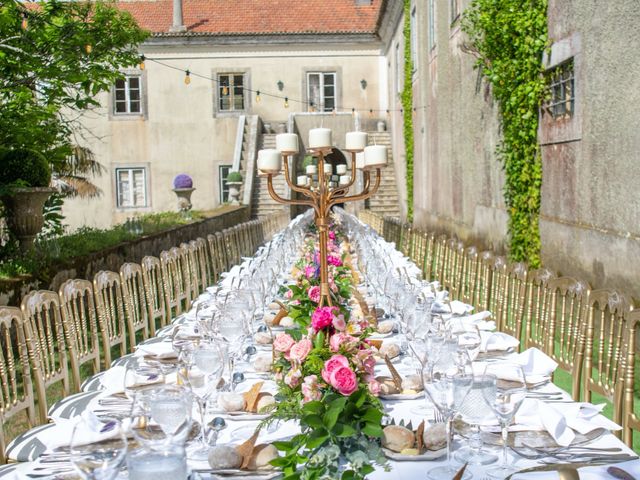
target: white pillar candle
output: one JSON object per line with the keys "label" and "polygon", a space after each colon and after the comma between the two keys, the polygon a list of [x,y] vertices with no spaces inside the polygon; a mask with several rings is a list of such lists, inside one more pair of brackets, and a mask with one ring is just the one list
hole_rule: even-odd
{"label": "white pillar candle", "polygon": [[364,149],[365,165],[366,168],[379,168],[385,166],[387,162],[387,147],[382,145],[371,145],[373,146],[368,146]]}
{"label": "white pillar candle", "polygon": [[356,153],[356,168],[358,169],[362,169],[365,167],[364,158],[364,152],[360,152]]}
{"label": "white pillar candle", "polygon": [[284,133],[276,135],[276,149],[282,153],[294,153],[298,152],[298,135],[290,133]]}
{"label": "white pillar candle", "polygon": [[333,172],[333,167],[331,164],[325,163],[324,166],[324,171],[325,175],[331,175]]}
{"label": "white pillar candle", "polygon": [[340,164],[336,166],[336,172],[338,175],[342,175],[346,174],[347,170],[347,166],[344,164]]}
{"label": "white pillar candle", "polygon": [[260,171],[273,174],[279,173],[282,167],[282,157],[279,151],[274,149],[265,149],[258,152],[257,166]]}
{"label": "white pillar candle", "polygon": [[367,143],[367,132],[347,132],[346,137],[345,150],[352,150],[357,151],[362,150],[366,147]]}
{"label": "white pillar candle", "polygon": [[317,174],[317,166],[315,165],[307,165],[305,170],[306,170],[307,175],[313,175]]}
{"label": "white pillar candle", "polygon": [[341,175],[339,179],[339,184],[342,185],[347,185],[350,181],[351,179],[349,175]]}
{"label": "white pillar candle", "polygon": [[301,175],[297,177],[297,185],[300,186],[306,186],[308,181],[308,177],[305,175]]}
{"label": "white pillar candle", "polygon": [[326,128],[316,128],[309,131],[309,148],[327,148],[332,146],[332,133],[330,129]]}

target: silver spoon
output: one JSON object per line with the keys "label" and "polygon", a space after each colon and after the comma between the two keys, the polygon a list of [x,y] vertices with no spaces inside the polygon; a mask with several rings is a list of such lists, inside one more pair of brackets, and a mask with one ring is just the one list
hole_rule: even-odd
{"label": "silver spoon", "polygon": [[208,444],[211,446],[215,446],[218,438],[219,432],[224,429],[227,425],[225,419],[221,417],[216,417],[207,425],[210,432],[208,439]]}

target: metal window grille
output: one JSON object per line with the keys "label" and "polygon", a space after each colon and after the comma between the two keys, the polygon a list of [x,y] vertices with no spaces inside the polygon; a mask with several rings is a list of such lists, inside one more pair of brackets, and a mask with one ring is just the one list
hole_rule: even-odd
{"label": "metal window grille", "polygon": [[573,59],[552,69],[549,73],[549,85],[550,93],[549,98],[545,106],[547,111],[555,118],[569,117],[573,116],[575,105],[575,89],[574,66]]}

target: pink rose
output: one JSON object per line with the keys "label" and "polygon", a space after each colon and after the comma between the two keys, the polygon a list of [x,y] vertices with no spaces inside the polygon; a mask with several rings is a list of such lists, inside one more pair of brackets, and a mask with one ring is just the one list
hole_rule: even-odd
{"label": "pink rose", "polygon": [[288,371],[284,377],[284,383],[290,387],[294,388],[299,385],[300,381],[302,377],[302,371],[298,368],[293,368]]}
{"label": "pink rose", "polygon": [[336,239],[336,235],[335,232],[330,230],[328,233],[328,237],[330,240],[334,240]]}
{"label": "pink rose", "polygon": [[273,347],[276,351],[284,353],[288,353],[292,346],[296,343],[294,339],[288,334],[284,333],[280,333],[275,339],[273,343]]}
{"label": "pink rose", "polygon": [[320,303],[320,287],[318,286],[313,286],[309,288],[307,293],[310,300],[316,303]]}
{"label": "pink rose", "polygon": [[354,360],[357,367],[362,369],[362,370],[370,375],[373,375],[376,363],[376,360],[372,353],[371,349],[364,349],[359,351],[355,356]]}
{"label": "pink rose", "polygon": [[307,265],[309,266],[304,267],[304,275],[308,278],[310,279],[315,277],[316,269],[316,267],[312,265]]}
{"label": "pink rose", "polygon": [[351,395],[358,388],[358,384],[356,374],[348,366],[342,366],[333,371],[330,377],[330,384],[341,394],[345,396]]}
{"label": "pink rose", "polygon": [[332,324],[333,319],[334,315],[334,311],[338,311],[337,307],[322,307],[316,309],[313,313],[311,319],[313,329],[317,332],[327,327]]}
{"label": "pink rose", "polygon": [[335,329],[339,331],[344,331],[346,328],[346,322],[344,318],[344,315],[340,314],[342,315],[334,316],[332,323]]}
{"label": "pink rose", "polygon": [[342,261],[339,257],[332,255],[328,255],[327,258],[328,263],[331,265],[338,266],[336,267],[342,266]]}
{"label": "pink rose", "polygon": [[375,396],[378,396],[380,392],[380,384],[378,381],[374,380],[369,380],[368,384],[368,388],[371,394]]}
{"label": "pink rose", "polygon": [[319,400],[322,398],[322,394],[319,389],[319,386],[317,381],[318,379],[316,375],[310,375],[305,377],[302,384],[301,389],[303,396],[303,402],[308,402],[314,400]]}
{"label": "pink rose", "polygon": [[294,361],[303,362],[308,355],[312,347],[312,341],[306,338],[303,338],[292,346],[289,352],[289,358]]}
{"label": "pink rose", "polygon": [[[341,346],[348,350],[350,346],[356,345],[355,344],[358,340],[354,337],[344,333],[339,333],[332,335],[329,342],[331,351],[338,352]],[[348,345],[352,343],[353,345]]]}
{"label": "pink rose", "polygon": [[324,363],[324,367],[321,373],[323,380],[328,383],[331,383],[330,380],[332,373],[336,370],[342,367],[349,367],[349,360],[345,356],[341,355],[334,355]]}
{"label": "pink rose", "polygon": [[292,289],[291,291],[290,289],[285,292],[285,298],[287,299],[291,299],[293,295]]}

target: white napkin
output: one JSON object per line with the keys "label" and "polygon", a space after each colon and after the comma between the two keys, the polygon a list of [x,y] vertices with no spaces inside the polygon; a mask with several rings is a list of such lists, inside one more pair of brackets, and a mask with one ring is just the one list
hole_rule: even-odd
{"label": "white napkin", "polygon": [[105,390],[111,393],[118,393],[124,391],[124,378],[126,371],[126,367],[122,366],[114,366],[105,371],[99,378],[101,384]]}
{"label": "white napkin", "polygon": [[501,351],[505,351],[509,349],[518,347],[520,342],[512,336],[502,332],[494,332],[480,331],[481,339],[481,352]]}
{"label": "white napkin", "polygon": [[554,405],[542,402],[538,400],[527,398],[523,402],[515,417],[515,429],[522,430],[527,429],[544,430],[548,432],[558,445],[565,446],[571,444],[575,437],[575,433],[568,427],[566,418],[561,412],[556,409]]}
{"label": "white napkin", "polygon": [[558,365],[553,359],[537,348],[533,347],[519,354],[514,357],[514,362],[522,366],[528,383],[538,383],[548,379],[553,372],[554,372]]}
{"label": "white napkin", "polygon": [[80,432],[81,436],[81,444],[87,444],[105,440],[114,436],[118,431],[114,429],[103,432],[100,431],[106,426],[93,412],[87,410],[79,416],[69,419],[57,419],[54,427],[43,431],[38,438],[49,450],[70,445],[75,426],[79,423],[81,419],[86,419],[85,428]]}
{"label": "white napkin", "polygon": [[152,343],[138,345],[134,354],[136,356],[154,356],[159,359],[166,358],[174,358],[177,356],[175,351],[173,350],[172,343],[167,341]]}
{"label": "white napkin", "polygon": [[489,320],[484,320],[491,317],[491,311],[483,311],[475,314],[462,317],[459,318],[459,320],[468,324],[472,324],[477,326],[479,330],[484,331],[494,331],[496,327],[495,321]]}

